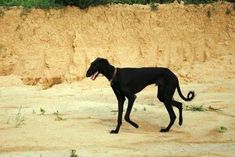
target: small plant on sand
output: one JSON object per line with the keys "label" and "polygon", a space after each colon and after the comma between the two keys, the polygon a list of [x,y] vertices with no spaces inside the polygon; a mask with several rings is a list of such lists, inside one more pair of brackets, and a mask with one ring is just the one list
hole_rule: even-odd
{"label": "small plant on sand", "polygon": [[21,113],[22,106],[20,106],[20,107],[17,114],[16,113],[15,120],[15,127],[17,128],[23,124],[24,122],[24,118]]}
{"label": "small plant on sand", "polygon": [[207,107],[203,107],[203,105],[197,106],[190,105],[186,105],[185,110],[187,111],[191,111],[195,112],[196,111],[200,112],[205,111],[212,111],[216,112],[217,111],[221,111],[221,109],[212,107],[212,106]]}
{"label": "small plant on sand", "polygon": [[229,129],[225,128],[227,127],[221,126],[218,128],[218,132],[223,133],[227,131]]}
{"label": "small plant on sand", "polygon": [[6,14],[5,13],[1,8],[0,10],[0,17],[2,17]]}
{"label": "small plant on sand", "polygon": [[212,14],[211,10],[208,10],[207,13],[207,17],[209,17],[210,18]]}
{"label": "small plant on sand", "polygon": [[44,115],[46,111],[42,108],[40,108],[40,114],[43,115]]}
{"label": "small plant on sand", "polygon": [[62,118],[62,116],[58,111],[57,109],[57,111],[53,113],[56,117],[55,120],[57,121],[61,121],[66,119]]}
{"label": "small plant on sand", "polygon": [[32,114],[36,114],[35,110],[33,108]]}
{"label": "small plant on sand", "polygon": [[6,124],[10,124],[10,117],[9,117],[6,123]]}
{"label": "small plant on sand", "polygon": [[5,50],[5,49],[4,45],[1,45],[0,43],[0,53],[4,52]]}
{"label": "small plant on sand", "polygon": [[227,15],[231,14],[231,11],[228,7],[225,12],[226,16]]}
{"label": "small plant on sand", "polygon": [[212,107],[213,106],[209,106],[207,110],[208,111],[221,111],[221,109]]}
{"label": "small plant on sand", "polygon": [[143,111],[147,111],[146,106],[145,108],[144,106]]}
{"label": "small plant on sand", "polygon": [[70,157],[78,157],[77,153],[76,155],[76,150],[72,149],[71,152],[71,153]]}
{"label": "small plant on sand", "polygon": [[187,105],[185,109],[187,111],[191,111],[195,112],[196,111],[200,112],[205,111],[205,108],[204,110],[203,105],[198,106],[194,106],[190,105],[192,106]]}
{"label": "small plant on sand", "polygon": [[21,17],[24,19],[31,11],[31,9],[29,8],[23,8],[20,14],[20,18]]}
{"label": "small plant on sand", "polygon": [[157,104],[152,103],[148,103],[149,106],[155,106]]}
{"label": "small plant on sand", "polygon": [[151,0],[150,5],[151,11],[155,11],[158,10],[158,4],[153,0]]}

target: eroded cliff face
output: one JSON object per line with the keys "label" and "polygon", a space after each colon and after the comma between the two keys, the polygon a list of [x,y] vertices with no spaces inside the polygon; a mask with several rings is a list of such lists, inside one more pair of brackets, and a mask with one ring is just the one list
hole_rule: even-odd
{"label": "eroded cliff face", "polygon": [[46,89],[56,83],[69,82],[83,79],[90,62],[97,57],[105,57],[113,64],[120,67],[164,66],[173,70],[180,78],[182,82],[205,82],[223,79],[234,79],[235,71],[234,67],[235,59],[235,13],[234,4],[226,3],[217,3],[208,5],[181,5],[177,4],[159,5],[156,11],[151,11],[150,6],[131,5],[117,5],[93,7],[86,10],[79,10],[78,8],[70,7],[57,10],[44,10],[34,9],[29,11],[21,9],[1,9],[0,24],[0,75],[8,75],[12,74],[20,76],[25,84],[29,84],[33,85],[41,83]]}

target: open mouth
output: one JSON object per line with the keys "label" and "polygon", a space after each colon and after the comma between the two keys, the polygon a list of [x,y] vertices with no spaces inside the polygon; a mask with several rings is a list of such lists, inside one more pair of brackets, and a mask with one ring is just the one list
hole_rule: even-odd
{"label": "open mouth", "polygon": [[92,80],[95,80],[99,73],[98,72],[98,71],[94,73],[91,77]]}

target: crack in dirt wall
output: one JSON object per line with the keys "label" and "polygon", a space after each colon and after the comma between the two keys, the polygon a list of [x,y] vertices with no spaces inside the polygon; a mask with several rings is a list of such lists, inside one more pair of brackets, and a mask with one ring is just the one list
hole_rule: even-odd
{"label": "crack in dirt wall", "polygon": [[218,80],[218,74],[221,79],[234,79],[235,29],[235,8],[233,3],[217,3],[206,5],[185,5],[175,4],[159,5],[156,11],[151,11],[150,6],[132,5],[118,5],[91,7],[85,11],[74,7],[69,7],[61,9],[42,10],[38,9],[27,10],[14,8],[7,10],[1,8],[0,27],[0,75],[8,75],[12,74],[20,76],[25,84],[35,85],[42,84],[44,88],[50,87],[54,84],[60,83],[65,81],[70,82],[83,79],[90,62],[98,56],[108,58],[111,63],[119,67],[130,66],[163,66],[168,67],[175,71],[180,78],[182,82],[205,82]]}

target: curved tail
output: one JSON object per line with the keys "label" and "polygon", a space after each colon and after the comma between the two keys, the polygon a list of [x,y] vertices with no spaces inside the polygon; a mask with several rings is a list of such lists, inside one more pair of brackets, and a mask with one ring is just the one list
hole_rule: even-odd
{"label": "curved tail", "polygon": [[183,95],[179,86],[179,82],[177,85],[177,90],[181,98],[186,101],[190,101],[194,98],[195,94],[194,91],[190,91],[187,95],[187,98],[183,96]]}

